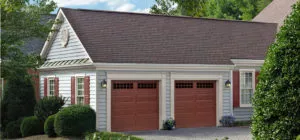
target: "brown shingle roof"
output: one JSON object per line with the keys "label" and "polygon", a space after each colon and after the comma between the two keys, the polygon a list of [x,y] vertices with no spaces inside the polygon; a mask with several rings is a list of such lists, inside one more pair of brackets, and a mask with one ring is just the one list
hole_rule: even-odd
{"label": "brown shingle roof", "polygon": [[291,13],[292,9],[292,5],[296,3],[297,0],[273,0],[270,4],[259,13],[252,21],[264,22],[273,23],[278,23],[279,28],[281,26],[282,26],[284,21],[286,17],[287,16]]}
{"label": "brown shingle roof", "polygon": [[80,39],[93,61],[101,63],[146,63],[169,64],[232,64],[230,59],[246,59],[263,60],[265,56],[267,48],[274,40],[277,24],[260,23],[236,21],[198,18],[166,16],[116,12],[61,8]]}

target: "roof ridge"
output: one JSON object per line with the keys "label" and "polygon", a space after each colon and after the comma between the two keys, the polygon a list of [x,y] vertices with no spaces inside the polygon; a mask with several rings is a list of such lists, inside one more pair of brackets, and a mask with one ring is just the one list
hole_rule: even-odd
{"label": "roof ridge", "polygon": [[72,8],[60,7],[60,9],[72,10],[81,11],[98,12],[112,13],[121,14],[141,15],[148,16],[156,16],[172,18],[185,18],[189,19],[206,20],[222,21],[229,22],[239,22],[243,23],[258,24],[278,24],[276,23],[269,23],[265,22],[251,21],[237,20],[219,19],[215,18],[199,17],[184,16],[168,15],[156,14],[144,13],[128,12],[114,11],[108,10],[90,9],[76,8]]}

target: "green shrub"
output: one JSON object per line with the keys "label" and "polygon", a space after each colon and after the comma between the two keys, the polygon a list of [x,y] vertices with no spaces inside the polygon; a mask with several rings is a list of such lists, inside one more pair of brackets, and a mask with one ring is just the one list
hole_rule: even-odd
{"label": "green shrub", "polygon": [[251,125],[251,121],[235,121],[234,124],[234,126],[250,126]]}
{"label": "green shrub", "polygon": [[55,131],[54,130],[54,126],[55,114],[50,116],[46,119],[46,120],[44,124],[44,130],[45,134],[46,134],[50,137],[55,137],[56,135]]}
{"label": "green shrub", "polygon": [[287,139],[291,140],[296,138],[296,137],[300,132],[300,88],[299,89],[300,81],[300,25],[300,0],[293,7],[292,13],[288,16],[276,37],[276,41],[269,48],[268,54],[259,76],[259,82],[257,86],[253,101],[254,113],[253,113],[251,129],[252,128],[253,139],[260,139],[264,140],[273,139],[281,139],[279,140]]}
{"label": "green shrub", "polygon": [[39,100],[37,104],[35,106],[34,111],[34,115],[38,117],[40,120],[45,121],[49,116],[57,113],[65,103],[65,98],[58,97],[54,96],[50,97],[44,97],[43,99]]}
{"label": "green shrub", "polygon": [[296,139],[296,140],[300,140],[300,135],[298,135]]}
{"label": "green shrub", "polygon": [[134,137],[136,136],[127,135],[119,133],[111,132],[93,132],[95,133],[90,133],[85,136],[85,140],[143,140],[142,138]]}
{"label": "green shrub", "polygon": [[19,120],[17,119],[25,117],[29,116],[32,116],[34,111],[34,107],[36,103],[33,86],[30,80],[25,78],[21,79],[16,79],[12,78],[14,79],[6,79],[7,81],[5,85],[3,98],[1,102],[1,128],[2,132],[5,131],[6,126],[9,122]]}
{"label": "green shrub", "polygon": [[43,122],[40,120],[35,116],[30,116],[32,117],[28,117],[24,118],[21,124],[20,129],[23,137],[39,134],[43,134]]}
{"label": "green shrub", "polygon": [[21,119],[23,118],[19,119],[15,121],[13,121],[7,124],[5,131],[5,136],[8,138],[18,138],[22,137],[22,135],[20,131],[20,126],[22,122],[23,119]]}
{"label": "green shrub", "polygon": [[55,120],[54,123],[54,128],[57,135],[62,136],[81,136],[86,132],[91,132],[95,131],[96,123],[96,115],[95,111],[88,106],[78,105],[73,105],[68,107],[64,108],[56,114]]}

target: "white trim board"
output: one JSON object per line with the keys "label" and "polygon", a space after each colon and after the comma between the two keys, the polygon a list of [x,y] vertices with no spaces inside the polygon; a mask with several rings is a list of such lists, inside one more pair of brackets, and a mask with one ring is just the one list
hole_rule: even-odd
{"label": "white trim board", "polygon": [[209,71],[225,71],[232,70],[234,69],[234,65],[217,65],[189,64],[146,64],[128,63],[96,63],[92,64],[96,67],[96,70],[115,70],[122,71],[126,70],[131,71]]}
{"label": "white trim board", "polygon": [[216,100],[216,122],[217,126],[220,126],[220,122],[219,121],[221,118],[223,114],[223,80],[222,75],[207,75],[183,73],[171,73],[171,117],[175,119],[176,121],[175,114],[175,80],[216,80],[216,95],[217,93]]}
{"label": "white trim board", "polygon": [[163,122],[166,117],[166,73],[162,72],[163,73],[137,73],[127,72],[121,73],[111,72],[107,72],[107,100],[106,104],[107,110],[107,124],[106,128],[110,133],[111,129],[111,81],[114,80],[159,80],[159,125],[159,129],[161,129],[163,124]]}
{"label": "white trim board", "polygon": [[262,66],[264,64],[264,60],[259,60],[245,59],[231,59],[231,60],[234,64],[236,66],[252,66],[250,67],[258,66]]}

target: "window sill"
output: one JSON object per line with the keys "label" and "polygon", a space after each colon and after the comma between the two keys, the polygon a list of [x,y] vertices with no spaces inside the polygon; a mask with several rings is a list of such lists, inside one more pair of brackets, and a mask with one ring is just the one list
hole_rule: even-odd
{"label": "window sill", "polygon": [[240,104],[240,107],[252,107],[252,104]]}

